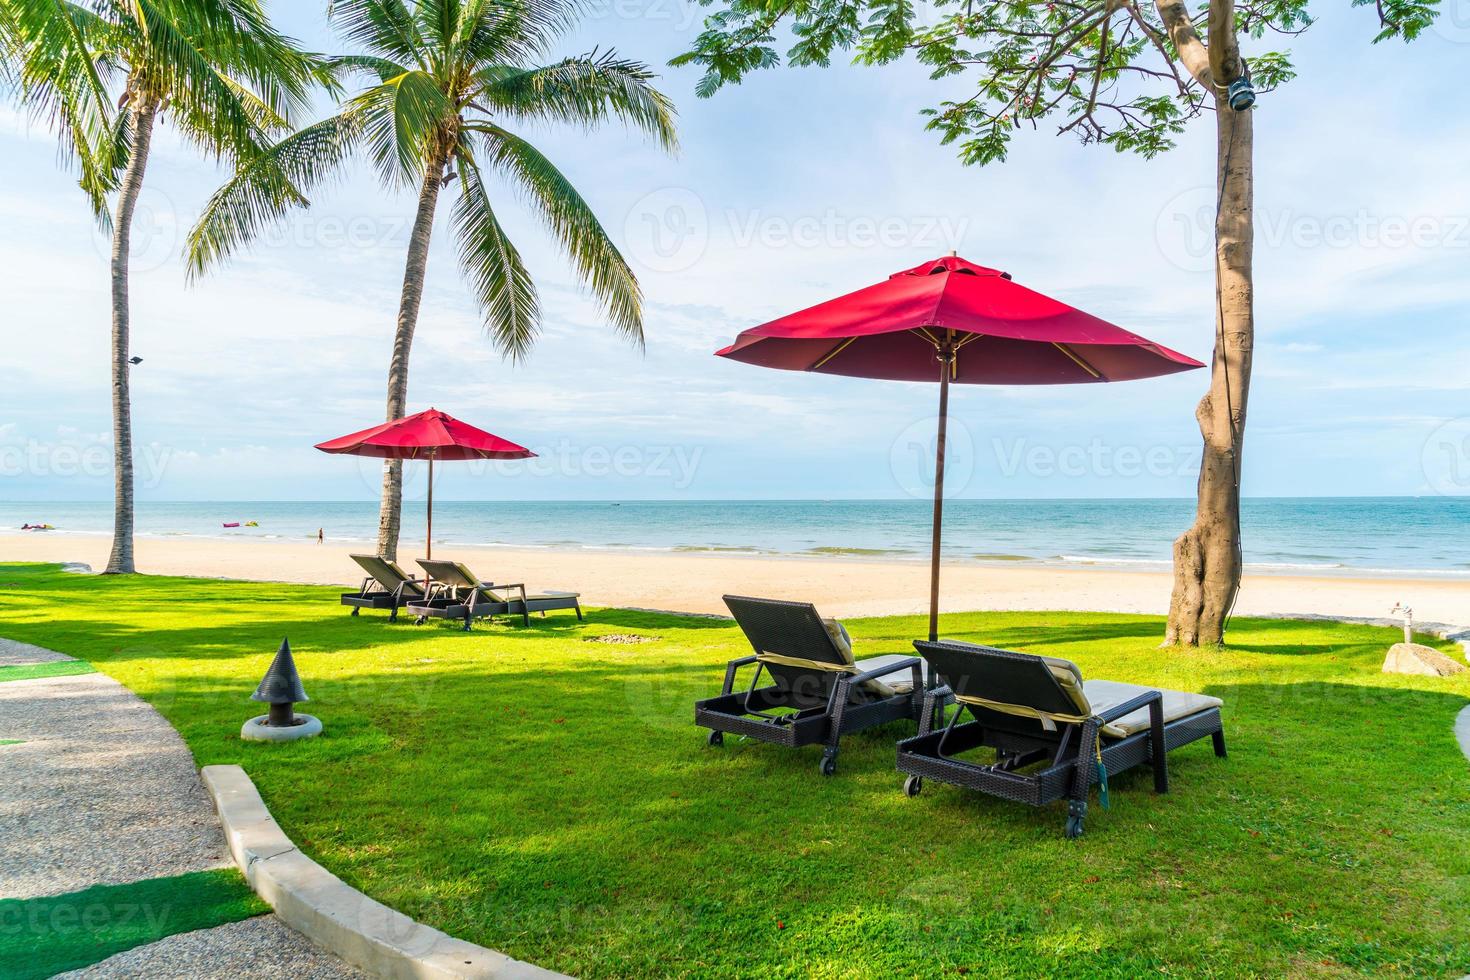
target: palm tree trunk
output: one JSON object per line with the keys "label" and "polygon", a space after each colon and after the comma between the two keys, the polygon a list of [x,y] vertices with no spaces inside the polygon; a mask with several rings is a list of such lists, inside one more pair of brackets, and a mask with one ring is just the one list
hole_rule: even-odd
{"label": "palm tree trunk", "polygon": [[1210,388],[1195,411],[1204,442],[1195,523],[1174,543],[1174,582],[1165,642],[1190,646],[1219,644],[1239,587],[1242,569],[1240,526],[1240,470],[1253,351],[1253,150],[1252,113],[1232,111],[1222,97],[1217,107],[1217,177],[1220,201],[1216,222],[1217,324]]}
{"label": "palm tree trunk", "polygon": [[135,573],[133,549],[134,510],[134,484],[129,380],[130,366],[129,258],[131,225],[137,200],[142,186],[157,108],[156,103],[144,101],[131,108],[133,144],[121,185],[113,223],[113,235],[110,262],[111,286],[112,400],[115,486],[113,542],[105,574]]}
{"label": "palm tree trunk", "polygon": [[[447,155],[442,151],[435,151],[426,170],[409,245],[388,379],[386,421],[392,421],[403,417],[406,411],[409,357],[421,302],[434,217]],[[389,460],[384,466],[377,554],[388,560],[395,560],[401,521],[402,484],[402,460]]]}

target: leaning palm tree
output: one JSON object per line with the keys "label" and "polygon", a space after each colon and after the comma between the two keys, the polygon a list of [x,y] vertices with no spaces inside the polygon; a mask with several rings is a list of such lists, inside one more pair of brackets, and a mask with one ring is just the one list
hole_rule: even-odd
{"label": "leaning palm tree", "polygon": [[272,28],[258,0],[0,0],[0,48],[7,66],[2,77],[23,106],[54,129],[101,226],[111,232],[111,357],[115,492],[114,535],[106,572],[133,573],[133,471],[129,381],[129,258],[131,223],[144,178],[155,125],[167,118],[186,141],[216,158],[240,162],[263,150],[274,133],[290,131],[289,113],[306,105],[313,82],[327,78],[321,65]]}
{"label": "leaning palm tree", "polygon": [[[650,134],[667,150],[676,148],[673,107],[650,83],[652,74],[644,64],[596,53],[538,64],[580,13],[580,0],[343,0],[329,7],[329,16],[359,53],[332,59],[336,68],[366,78],[364,90],[345,102],[337,114],[286,138],[259,158],[249,161],[213,197],[187,239],[191,271],[200,274],[292,208],[308,205],[307,194],[354,154],[364,152],[388,188],[417,187],[417,206],[407,253],[388,377],[386,419],[392,421],[405,415],[409,358],[421,302],[432,228],[442,189],[458,178],[452,221],[461,271],[479,305],[486,329],[504,355],[517,360],[528,354],[539,328],[539,307],[536,286],[497,216],[487,177],[503,178],[533,207],[570,258],[577,275],[603,306],[615,331],[642,344],[641,296],[635,277],[584,199],[550,161],[530,143],[507,127],[522,123],[565,123],[588,128],[615,119]],[[396,559],[402,493],[400,461],[384,466],[378,547],[381,556]]]}

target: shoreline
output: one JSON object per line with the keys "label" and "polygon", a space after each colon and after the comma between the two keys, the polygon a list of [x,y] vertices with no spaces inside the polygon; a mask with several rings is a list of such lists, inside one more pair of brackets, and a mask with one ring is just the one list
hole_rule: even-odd
{"label": "shoreline", "polygon": [[[462,550],[492,554],[525,552],[572,555],[596,554],[809,562],[855,563],[929,567],[929,557],[904,550],[892,549],[822,547],[799,551],[762,550],[754,547],[680,545],[674,546],[641,546],[616,544],[459,542],[435,540],[441,553]],[[1107,572],[1125,574],[1170,574],[1172,566],[1168,560],[1061,555],[1047,557],[1013,554],[986,554],[944,558],[943,567]],[[1282,577],[1394,582],[1463,583],[1470,588],[1470,570],[1421,568],[1403,569],[1327,564],[1246,562],[1246,577]],[[273,534],[241,535],[184,532],[166,533],[135,532],[135,541],[184,542],[319,547],[311,536],[296,538]],[[13,539],[26,540],[45,537],[111,540],[111,531],[51,529],[45,532],[0,528],[0,547]],[[344,553],[373,551],[375,539],[328,535],[322,547],[346,549]],[[413,538],[404,539],[405,551],[417,546]]]}
{"label": "shoreline", "polygon": [[[725,614],[721,596],[728,593],[782,597],[814,602],[824,614],[844,617],[919,614],[927,611],[928,562],[889,559],[574,548],[443,545],[437,551],[463,561],[488,581],[525,582],[529,588],[581,591],[585,605]],[[1167,570],[1085,565],[1066,566],[1036,562],[946,562],[943,567],[940,610],[1070,610],[1156,614],[1166,613],[1173,578]],[[1470,624],[1470,583],[1449,578],[1248,572],[1234,614],[1245,616],[1287,615],[1384,618],[1397,601],[1414,607],[1416,621]],[[371,542],[268,540],[243,538],[139,535],[134,544],[138,568],[145,573],[357,587],[362,576],[348,554],[372,550]],[[0,531],[0,561],[82,562],[99,571],[105,565],[111,537],[105,533]],[[408,539],[401,548],[402,564],[411,569],[421,543]]]}

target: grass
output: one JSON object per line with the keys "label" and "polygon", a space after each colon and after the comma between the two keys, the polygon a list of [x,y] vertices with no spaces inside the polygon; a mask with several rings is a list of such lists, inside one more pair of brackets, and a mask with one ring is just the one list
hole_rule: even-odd
{"label": "grass", "polygon": [[0,900],[0,975],[10,980],[33,980],[93,964],[121,951],[177,934],[245,919],[270,910],[251,890],[240,873],[233,869],[221,869],[141,881],[128,884],[98,886],[69,894],[39,898]]}
{"label": "grass", "polygon": [[78,675],[94,673],[96,669],[90,664],[81,660],[59,661],[17,665],[0,665],[0,682]]}
{"label": "grass", "polygon": [[[1152,617],[1074,613],[982,613],[945,616],[945,634],[1076,659],[1087,674],[1204,692],[1223,697],[1230,759],[1215,760],[1206,741],[1171,754],[1174,793],[1155,797],[1146,771],[1114,777],[1111,812],[1093,806],[1081,841],[1063,839],[1061,809],[1037,810],[937,785],[907,800],[892,762],[900,725],[848,739],[836,779],[817,775],[818,754],[733,741],[711,750],[691,721],[693,699],[717,689],[724,661],[747,652],[736,628],[719,620],[597,609],[583,626],[568,614],[464,633],[442,626],[388,625],[381,614],[349,618],[330,589],[206,580],[74,576],[44,566],[0,566],[0,634],[82,657],[148,699],[179,729],[200,764],[243,764],[286,830],[306,852],[368,895],[456,935],[580,977],[643,975],[792,977],[985,976],[1461,976],[1470,965],[1470,767],[1450,734],[1454,716],[1470,698],[1470,674],[1448,679],[1381,675],[1378,668],[1395,630],[1314,622],[1236,620],[1227,651],[1160,651],[1161,620]],[[238,727],[259,708],[247,699],[286,634],[326,734],[290,745],[243,744]],[[904,617],[848,622],[862,656],[906,651],[925,623]],[[657,637],[641,644],[588,642],[612,633]]]}

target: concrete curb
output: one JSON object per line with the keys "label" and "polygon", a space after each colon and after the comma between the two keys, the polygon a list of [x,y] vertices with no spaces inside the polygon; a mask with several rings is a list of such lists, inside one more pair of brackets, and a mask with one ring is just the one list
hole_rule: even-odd
{"label": "concrete curb", "polygon": [[1466,705],[1456,716],[1454,727],[1454,734],[1464,755],[1470,760],[1470,705]]}
{"label": "concrete curb", "polygon": [[278,917],[321,947],[375,976],[396,980],[548,980],[565,976],[516,960],[498,952],[454,938],[403,915],[353,889],[296,849],[270,814],[248,775],[238,765],[205,766],[200,775],[216,806],[232,856],[256,893],[273,907]]}

